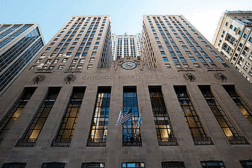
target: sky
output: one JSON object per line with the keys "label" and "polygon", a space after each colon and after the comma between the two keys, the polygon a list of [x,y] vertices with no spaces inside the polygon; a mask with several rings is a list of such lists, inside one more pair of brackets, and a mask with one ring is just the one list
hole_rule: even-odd
{"label": "sky", "polygon": [[47,44],[53,36],[58,32],[71,16],[77,16],[110,15],[112,28],[112,33],[118,34],[123,34],[126,32],[129,34],[141,33],[142,29],[142,19],[143,15],[182,15],[211,42],[213,37],[219,20],[221,16],[227,10],[232,11],[243,10],[247,11],[252,9],[252,0],[105,0],[30,0],[0,0],[0,23],[38,23],[45,41]]}

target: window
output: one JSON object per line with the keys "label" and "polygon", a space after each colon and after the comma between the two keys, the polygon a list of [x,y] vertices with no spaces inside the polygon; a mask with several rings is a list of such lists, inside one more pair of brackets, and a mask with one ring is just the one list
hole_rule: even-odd
{"label": "window", "polygon": [[82,57],[86,57],[87,53],[85,51],[82,55]]}
{"label": "window", "polygon": [[106,146],[107,133],[108,121],[110,105],[111,87],[98,87],[98,91],[96,99],[96,105],[93,113],[93,117],[88,140],[87,142],[87,146]]}
{"label": "window", "polygon": [[185,51],[187,55],[191,55],[191,52],[189,51]]}
{"label": "window", "polygon": [[220,57],[216,57],[218,61],[223,61]]}
{"label": "window", "polygon": [[99,45],[99,42],[96,42],[95,45]]}
{"label": "window", "polygon": [[16,145],[17,146],[21,147],[23,146],[28,147],[32,147],[34,146],[37,139],[50,112],[52,108],[60,90],[60,88],[58,87],[51,87],[48,89],[48,93],[43,103],[40,107],[38,111],[36,113],[31,123],[28,127],[28,129],[22,137],[23,138],[19,139]]}
{"label": "window", "polygon": [[159,38],[157,37],[155,37],[155,40],[159,40]]}
{"label": "window", "polygon": [[47,50],[45,51],[49,51],[51,48],[51,47],[49,47],[45,49]]}
{"label": "window", "polygon": [[174,135],[171,124],[169,116],[167,111],[166,108],[161,89],[161,86],[149,86],[149,91],[152,108],[154,119],[157,137],[158,138],[158,142],[160,146],[172,146],[177,145],[177,141]]}
{"label": "window", "polygon": [[252,44],[252,37],[250,37],[249,40]]}
{"label": "window", "polygon": [[58,39],[59,38],[55,38],[54,41],[57,41]]}
{"label": "window", "polygon": [[180,44],[184,44],[184,42],[183,41],[179,41]]}
{"label": "window", "polygon": [[163,57],[164,62],[168,62],[168,61],[167,57]]}
{"label": "window", "polygon": [[210,49],[212,48],[208,45],[206,45],[206,48]]}
{"label": "window", "polygon": [[82,164],[81,168],[105,168],[105,164],[103,163],[99,163],[94,162],[90,163],[82,163]]}
{"label": "window", "polygon": [[140,128],[139,126],[135,126],[135,124],[138,120],[139,117],[138,108],[137,98],[136,87],[123,87],[123,117],[127,113],[129,117],[129,119],[123,122],[122,125],[122,129],[123,137],[122,135],[123,146],[141,146],[142,144],[141,139]]}
{"label": "window", "polygon": [[202,168],[226,168],[223,162],[221,161],[201,161]]}
{"label": "window", "polygon": [[89,49],[89,47],[85,47],[84,51],[88,51]]}
{"label": "window", "polygon": [[1,167],[4,168],[25,168],[26,164],[27,163],[21,163],[15,162],[13,163],[3,163],[5,164]]}
{"label": "window", "polygon": [[185,168],[184,162],[178,161],[172,161],[168,162],[162,162],[162,168]]}
{"label": "window", "polygon": [[247,34],[244,34],[243,38],[247,38]]}
{"label": "window", "polygon": [[219,103],[214,96],[211,91],[211,89],[209,85],[205,86],[201,85],[199,87],[205,99],[213,113],[216,119],[224,133],[229,141],[231,145],[234,144],[248,144],[247,139],[246,141],[245,137],[241,137],[233,126],[233,125],[226,114],[225,113]]}
{"label": "window", "polygon": [[62,63],[63,63],[67,62],[68,58],[64,58],[62,61]]}
{"label": "window", "polygon": [[97,40],[100,40],[100,37],[98,37]]}
{"label": "window", "polygon": [[69,50],[74,50],[75,47],[70,47]]}
{"label": "window", "polygon": [[92,52],[92,56],[95,56],[96,54],[96,52]]}
{"label": "window", "polygon": [[185,45],[181,46],[184,48],[182,49],[188,49]]}
{"label": "window", "polygon": [[194,61],[192,62],[196,61],[194,57],[189,57],[191,61]]}
{"label": "window", "polygon": [[243,168],[251,168],[252,166],[252,160],[244,160],[240,161],[240,162]]}
{"label": "window", "polygon": [[43,163],[42,168],[64,168],[65,167],[65,163],[62,163],[52,162],[50,163]]}
{"label": "window", "polygon": [[62,48],[61,51],[65,51],[66,48]]}
{"label": "window", "polygon": [[85,58],[82,59],[81,58],[79,63],[82,64],[85,62]]}
{"label": "window", "polygon": [[98,48],[98,46],[94,46],[93,50],[97,50]]}
{"label": "window", "polygon": [[122,168],[145,168],[145,166],[143,162],[125,162],[127,163],[122,163]]}
{"label": "window", "polygon": [[53,42],[49,45],[52,46],[56,43]]}
{"label": "window", "polygon": [[157,41],[157,44],[161,44],[161,42],[159,41]]}
{"label": "window", "polygon": [[85,87],[74,87],[72,93],[67,109],[62,120],[60,128],[55,138],[52,143],[52,146],[62,146],[66,147],[70,146],[71,141],[75,128],[81,106],[85,91]]}
{"label": "window", "polygon": [[238,107],[241,112],[245,117],[246,118],[250,121],[251,124],[252,122],[252,111],[242,99],[238,94],[235,89],[235,86],[233,85],[223,85],[224,88],[233,100]]}
{"label": "window", "polygon": [[160,51],[161,55],[165,55],[165,52],[164,51]]}
{"label": "window", "polygon": [[204,41],[202,41],[203,44],[208,44]]}
{"label": "window", "polygon": [[66,65],[61,65],[57,68],[60,70],[64,69],[64,66]]}
{"label": "window", "polygon": [[83,67],[83,65],[77,65],[76,69],[82,69]]}
{"label": "window", "polygon": [[211,51],[212,54],[215,55],[216,55],[216,52],[215,51]]}
{"label": "window", "polygon": [[230,29],[234,28],[233,27],[233,25],[230,25]]}
{"label": "window", "polygon": [[241,30],[240,31],[239,29],[238,34],[241,35]]}
{"label": "window", "polygon": [[196,112],[188,94],[188,92],[186,88],[186,86],[174,86],[174,89],[176,93],[182,111],[187,125],[189,129],[195,145],[209,145],[213,144],[211,138],[207,136],[201,124],[199,117]]}
{"label": "window", "polygon": [[235,27],[234,29],[235,33],[237,31],[237,27]]}
{"label": "window", "polygon": [[0,139],[4,139],[3,138],[7,132],[11,127],[13,124],[13,122],[15,122],[22,112],[24,108],[29,101],[36,89],[36,87],[29,87],[25,88],[24,89],[21,98],[17,101],[16,101],[14,105],[2,119],[1,121],[0,119]]}
{"label": "window", "polygon": [[222,64],[225,68],[229,68],[229,67],[226,63],[222,63]]}
{"label": "window", "polygon": [[91,57],[89,63],[93,63],[95,58],[96,57]]}
{"label": "window", "polygon": [[226,22],[226,26],[228,26],[228,22]]}
{"label": "window", "polygon": [[94,64],[88,64],[87,69],[90,70],[92,69],[93,65]]}

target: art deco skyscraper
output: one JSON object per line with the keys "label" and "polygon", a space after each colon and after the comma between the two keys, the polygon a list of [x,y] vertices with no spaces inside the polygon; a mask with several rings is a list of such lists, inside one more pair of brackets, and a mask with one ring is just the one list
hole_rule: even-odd
{"label": "art deco skyscraper", "polygon": [[94,167],[101,168],[168,168],[172,167],[189,168],[216,168],[242,168],[251,165],[252,122],[251,101],[252,103],[251,85],[183,16],[171,15],[147,15],[143,17],[142,46],[141,59],[128,56],[119,58],[112,62],[110,20],[110,16],[79,16],[71,17],[35,59],[0,98],[0,166],[7,167],[16,166],[28,168],[71,168],[75,167],[88,168]]}
{"label": "art deco skyscraper", "polygon": [[36,55],[42,48],[44,46],[44,42],[38,24],[0,24],[0,97],[3,93],[11,84],[17,77],[34,58]]}
{"label": "art deco skyscraper", "polygon": [[117,57],[119,58],[123,58],[127,56],[138,57],[136,56],[141,56],[141,34],[139,33],[135,35],[128,35],[126,32],[124,35],[120,35],[112,34],[112,52],[114,61]]}
{"label": "art deco skyscraper", "polygon": [[213,39],[213,44],[236,69],[252,84],[252,26],[252,11],[226,11],[220,19]]}

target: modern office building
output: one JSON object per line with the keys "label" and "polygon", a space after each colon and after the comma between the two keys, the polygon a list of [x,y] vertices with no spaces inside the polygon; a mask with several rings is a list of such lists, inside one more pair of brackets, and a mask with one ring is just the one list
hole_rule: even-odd
{"label": "modern office building", "polygon": [[0,97],[4,92],[25,68],[34,58],[39,51],[41,50],[44,45],[44,42],[38,24],[0,24]]}
{"label": "modern office building", "polygon": [[137,33],[136,35],[128,35],[126,32],[124,35],[120,35],[112,34],[112,49],[113,59],[116,60],[116,58],[123,58],[127,56],[130,56],[136,58],[137,56],[141,56],[141,33]]}
{"label": "modern office building", "polygon": [[220,19],[213,39],[213,44],[236,69],[252,84],[252,32],[251,34],[252,28],[252,11],[226,11]]}
{"label": "modern office building", "polygon": [[251,166],[252,120],[252,103],[251,85],[214,47],[183,16],[171,15],[145,15],[143,19],[142,44],[142,59],[127,56],[116,60],[112,62],[110,16],[79,16],[71,17],[46,46],[8,89],[0,99],[1,106],[0,111],[0,166],[7,168],[12,166],[30,168],[94,168],[168,168],[172,167],[189,168],[242,168]]}

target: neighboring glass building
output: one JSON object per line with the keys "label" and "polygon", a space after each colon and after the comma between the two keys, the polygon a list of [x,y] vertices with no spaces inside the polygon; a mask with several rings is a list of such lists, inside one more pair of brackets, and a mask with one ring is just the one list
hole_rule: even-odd
{"label": "neighboring glass building", "polygon": [[213,39],[213,44],[225,57],[251,84],[252,82],[252,33],[251,35],[252,27],[252,11],[226,11],[222,17],[221,17],[216,30],[215,35]]}
{"label": "neighboring glass building", "polygon": [[3,93],[11,84],[17,77],[34,58],[44,45],[44,42],[38,24],[2,24],[0,27],[0,97]]}
{"label": "neighboring glass building", "polygon": [[112,36],[112,53],[114,61],[117,57],[123,58],[126,56],[130,56],[134,57],[141,56],[141,47],[140,49],[141,43],[141,33],[137,33],[136,35],[129,35],[126,33],[123,35],[117,35],[113,33]]}

